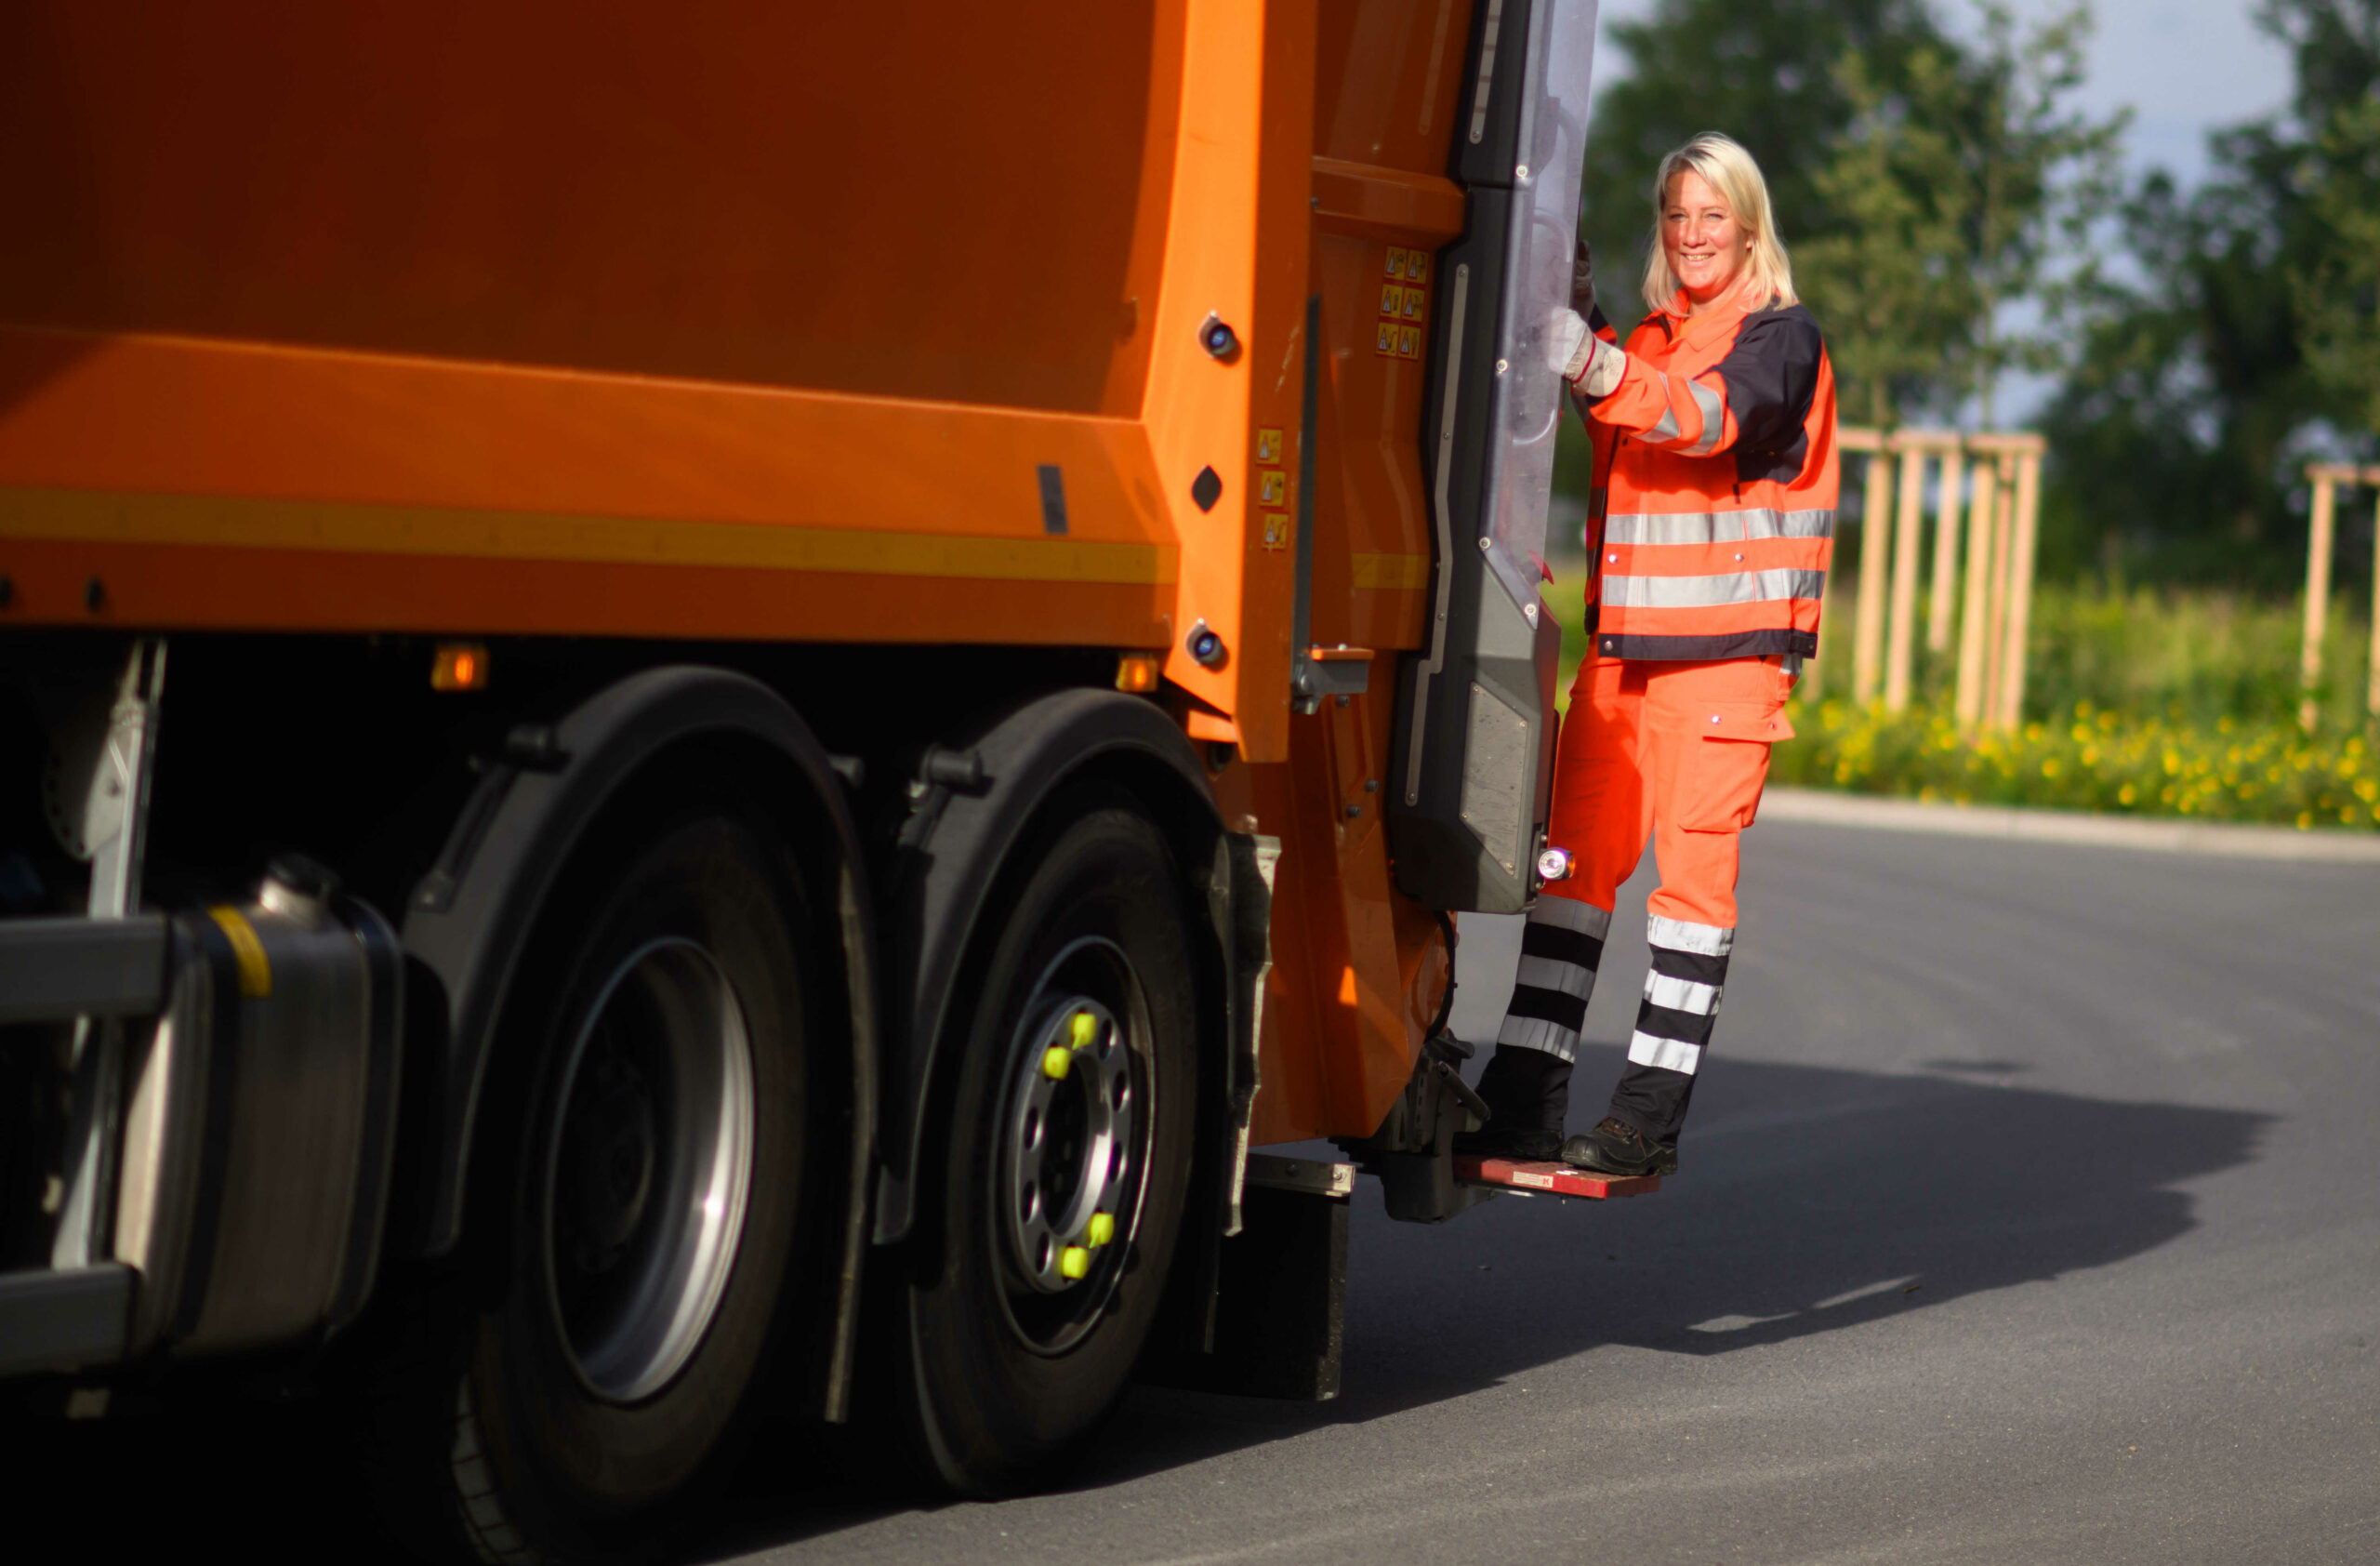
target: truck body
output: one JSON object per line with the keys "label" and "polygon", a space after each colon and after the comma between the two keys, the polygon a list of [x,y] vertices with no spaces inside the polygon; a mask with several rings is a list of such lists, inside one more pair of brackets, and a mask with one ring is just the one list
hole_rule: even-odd
{"label": "truck body", "polygon": [[[1557,387],[1537,346],[1567,280],[1593,0],[1170,0],[1084,8],[457,6],[145,5],[12,7],[0,46],[0,668],[7,675],[0,1060],[11,1090],[0,1374],[103,1380],[218,1355],[396,1366],[392,1316],[482,1321],[462,1406],[514,1394],[558,1427],[486,1413],[486,1454],[415,1452],[440,1539],[569,1556],[671,1516],[750,1416],[752,1366],[784,1363],[782,1394],[839,1420],[889,1362],[913,1446],[962,1490],[1017,1483],[1082,1430],[1137,1361],[1228,1380],[1235,1246],[1332,1244],[1301,1201],[1343,1198],[1250,1148],[1333,1136],[1383,1174],[1400,1216],[1456,1210],[1447,1139],[1464,1113],[1444,1045],[1453,911],[1526,907],[1542,839],[1555,629],[1537,603]],[[657,1457],[623,1430],[667,1405],[678,1445]],[[370,1395],[388,1430],[427,1418],[387,1387]],[[862,1331],[877,1291],[906,1329]]]}

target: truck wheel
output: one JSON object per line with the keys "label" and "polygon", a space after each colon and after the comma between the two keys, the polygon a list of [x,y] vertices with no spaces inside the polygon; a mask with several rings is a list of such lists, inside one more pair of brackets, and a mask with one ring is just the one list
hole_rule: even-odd
{"label": "truck wheel", "polygon": [[1144,815],[1098,799],[1073,819],[999,900],[1000,933],[962,993],[947,1044],[959,1053],[935,1228],[907,1295],[911,1438],[944,1481],[966,1493],[991,1494],[1025,1485],[1091,1428],[1117,1397],[1152,1327],[1180,1231],[1196,1118],[1197,998],[1187,924],[1168,846]]}
{"label": "truck wheel", "polygon": [[486,1560],[633,1559],[666,1539],[720,1475],[761,1390],[803,1193],[808,984],[802,963],[810,924],[782,847],[752,825],[708,817],[664,830],[624,869],[555,898],[557,925],[524,975],[510,1042],[527,1064],[507,1102],[487,1104],[473,1222],[496,1232],[469,1239],[478,1259],[443,1374],[423,1388],[444,1413],[433,1481],[450,1541]]}

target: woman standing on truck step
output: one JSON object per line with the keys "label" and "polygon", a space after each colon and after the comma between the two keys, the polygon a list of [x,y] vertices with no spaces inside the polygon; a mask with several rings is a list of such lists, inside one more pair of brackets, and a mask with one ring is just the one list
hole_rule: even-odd
{"label": "woman standing on truck step", "polygon": [[[1678,1137],[1720,1002],[1736,931],[1739,831],[1753,822],[1774,742],[1792,737],[1781,710],[1805,657],[1814,655],[1838,487],[1833,375],[1815,321],[1798,302],[1761,170],[1740,144],[1705,132],[1662,160],[1654,187],[1658,235],[1643,281],[1650,313],[1622,349],[1594,302],[1590,255],[1581,243],[1555,349],[1594,444],[1585,612],[1589,643],[1559,741],[1549,842],[1570,856],[1570,877],[1546,883],[1527,922],[1518,981],[1480,1088],[1495,1115],[1465,1149],[1634,1174],[1673,1172]],[[1634,870],[1649,834],[1662,881],[1648,901],[1651,965],[1625,1065],[1605,1116],[1584,1135],[1562,1136],[1575,1052],[1619,888]]]}

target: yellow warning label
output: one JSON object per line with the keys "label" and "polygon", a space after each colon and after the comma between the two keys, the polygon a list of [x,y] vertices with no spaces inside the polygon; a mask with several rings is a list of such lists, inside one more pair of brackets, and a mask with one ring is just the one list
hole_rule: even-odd
{"label": "yellow warning label", "polygon": [[1385,276],[1395,279],[1405,277],[1408,256],[1408,250],[1402,247],[1391,246],[1386,249],[1386,260]]}
{"label": "yellow warning label", "polygon": [[1286,475],[1281,470],[1261,470],[1259,473],[1259,503],[1263,505],[1280,505],[1286,503]]}
{"label": "yellow warning label", "polygon": [[1405,274],[1408,281],[1416,284],[1425,284],[1429,278],[1433,259],[1427,251],[1416,249],[1408,252],[1406,260]]}
{"label": "yellow warning label", "polygon": [[1394,318],[1401,313],[1404,290],[1395,284],[1382,285],[1381,296],[1380,314]]}
{"label": "yellow warning label", "polygon": [[1290,542],[1290,519],[1287,512],[1273,511],[1263,514],[1263,546],[1268,551],[1285,550]]}
{"label": "yellow warning label", "polygon": [[1396,352],[1396,340],[1399,329],[1394,323],[1382,322],[1377,325],[1376,352],[1382,355],[1394,356]]}
{"label": "yellow warning label", "polygon": [[1402,290],[1402,318],[1410,321],[1418,320],[1421,317],[1426,301],[1426,295],[1423,289],[1416,287],[1407,287]]}
{"label": "yellow warning label", "polygon": [[226,937],[232,949],[238,972],[238,988],[243,998],[264,999],[271,995],[271,973],[269,960],[261,943],[246,918],[233,907],[220,905],[208,908],[208,914]]}
{"label": "yellow warning label", "polygon": [[1256,456],[1259,463],[1267,464],[1279,462],[1283,447],[1283,432],[1280,429],[1260,428],[1257,434]]}
{"label": "yellow warning label", "polygon": [[1421,357],[1421,332],[1418,326],[1406,326],[1397,328],[1397,357],[1408,359],[1417,359]]}

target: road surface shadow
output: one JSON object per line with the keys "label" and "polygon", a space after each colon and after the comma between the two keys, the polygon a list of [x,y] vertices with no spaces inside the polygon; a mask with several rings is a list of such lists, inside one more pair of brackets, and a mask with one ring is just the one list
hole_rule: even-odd
{"label": "road surface shadow", "polygon": [[[1605,1203],[1501,1198],[1438,1228],[1392,1224],[1381,1211],[1376,1185],[1359,1181],[1351,1256],[1343,1395],[1329,1404],[1290,1404],[1136,1387],[1091,1451],[1073,1466],[1071,1490],[1092,1491],[1326,1426],[1356,1424],[1464,1395],[1603,1345],[1700,1357],[1721,1356],[1848,1328],[1971,1294],[2109,1266],[2159,1247],[2194,1227],[2188,1182],[2249,1161],[2268,1115],[2183,1106],[2097,1100],[2010,1085],[2020,1065],[1982,1059],[1930,1061],[1923,1074],[1895,1075],[1731,1060],[1701,1088],[1683,1147],[1684,1171],[1651,1197]],[[787,1441],[758,1453],[706,1554],[724,1556],[828,1534],[896,1510],[936,1504],[855,1447]],[[1619,1071],[1622,1045],[1589,1045],[1579,1065],[1581,1104]]]}
{"label": "road surface shadow", "polygon": [[[2086,1098],[2016,1086],[2011,1062],[1942,1060],[1912,1075],[1731,1062],[1702,1087],[1684,1148],[1685,1172],[1652,1197],[1606,1204],[1501,1198],[1435,1228],[1389,1223],[1371,1182],[1358,1183],[1342,1398],[1314,1406],[1137,1387],[1070,1473],[1070,1489],[1089,1492],[1328,1426],[1357,1424],[1461,1396],[1605,1345],[1712,1358],[1850,1328],[1970,1294],[2112,1265],[2161,1246],[2194,1227],[2189,1182],[2252,1161],[2267,1115]],[[13,1492],[77,1520],[77,1553],[98,1559],[221,1548],[250,1561],[391,1559],[323,1411],[245,1401],[180,1400],[96,1423],[8,1420]],[[687,1540],[683,1559],[707,1559],[829,1535],[892,1512],[940,1506],[878,1437],[787,1428],[763,1432],[703,1536]],[[1578,1073],[1583,1095],[1618,1070],[1619,1045],[1589,1046]]]}

